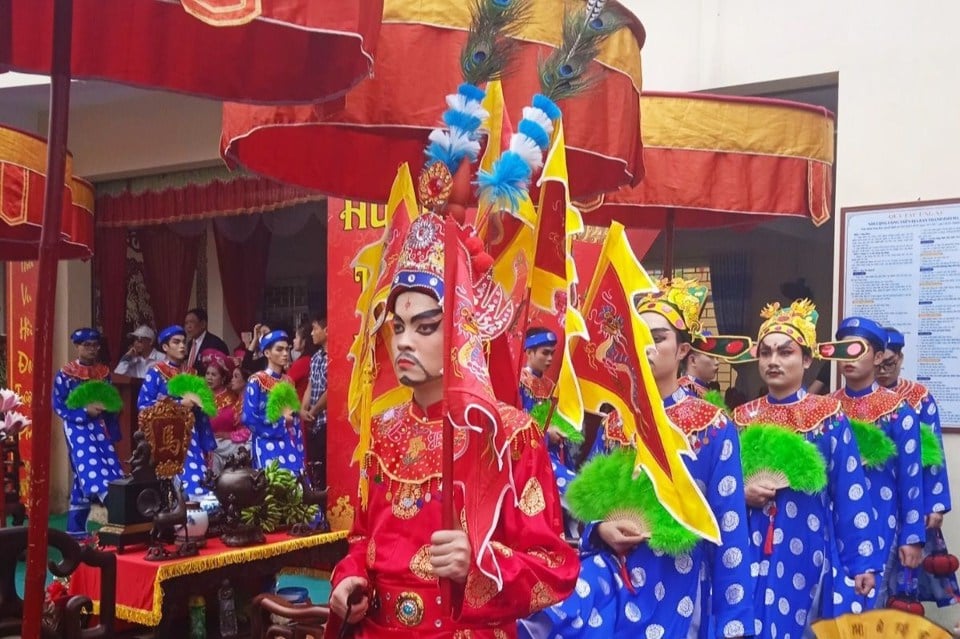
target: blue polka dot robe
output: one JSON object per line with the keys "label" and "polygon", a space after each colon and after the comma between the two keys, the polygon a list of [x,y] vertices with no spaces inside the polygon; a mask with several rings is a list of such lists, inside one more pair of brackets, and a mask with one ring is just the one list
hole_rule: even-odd
{"label": "blue polka dot robe", "polygon": [[[588,523],[581,541],[582,569],[573,595],[565,601],[543,611],[522,624],[521,630],[532,637],[623,637],[651,639],[672,639],[698,635],[696,627],[704,617],[712,618],[710,635],[703,626],[700,635],[720,638],[750,635],[755,622],[749,566],[749,544],[737,430],[719,409],[680,390],[664,402],[669,418],[688,434],[697,457],[685,459],[686,465],[702,490],[720,526],[722,539],[719,546],[702,541],[690,552],[674,557],[653,551],[645,543],[637,547],[622,562],[595,532],[599,522]],[[591,457],[617,445],[617,416],[610,415],[591,453]],[[701,598],[703,591],[712,595]]]}
{"label": "blue polka dot robe", "polygon": [[273,460],[277,460],[280,467],[299,474],[304,468],[303,439],[301,435],[299,416],[294,412],[293,422],[288,425],[283,417],[273,422],[267,421],[266,410],[269,391],[274,385],[282,381],[290,382],[286,376],[272,371],[261,371],[251,376],[245,388],[241,421],[251,431],[252,439],[254,468],[264,468]]}
{"label": "blue polka dot robe", "polygon": [[[955,603],[960,595],[960,588],[955,575],[937,577],[921,568],[914,570],[915,584],[908,579],[909,575],[896,560],[891,564],[894,572],[887,581],[887,596],[903,593],[917,595],[922,601],[931,601],[943,606]],[[933,396],[926,387],[917,382],[901,378],[891,389],[918,412],[922,426],[929,427],[936,437],[940,450],[944,453],[939,409]],[[924,515],[934,513],[946,514],[953,508],[948,478],[946,460],[943,465],[923,465],[923,485]],[[927,555],[939,550],[938,545],[942,543],[940,533],[928,529],[924,551]]]}
{"label": "blue polka dot robe", "polygon": [[896,454],[880,468],[863,467],[876,523],[876,552],[884,567],[882,577],[878,575],[878,586],[868,597],[856,597],[849,574],[842,579],[836,574],[833,580],[833,601],[853,599],[866,610],[885,605],[886,595],[895,589],[890,579],[894,574],[892,563],[898,560],[898,546],[924,543],[926,538],[924,517],[923,476],[921,471],[920,420],[915,410],[895,393],[874,384],[859,392],[844,388],[833,394],[849,417],[873,424],[891,439],[896,447]]}
{"label": "blue polka dot robe", "polygon": [[[198,407],[194,407],[193,412],[195,419],[194,427],[183,470],[179,476],[183,493],[188,499],[209,493],[208,489],[202,485],[206,466],[206,454],[216,449],[216,441],[211,430],[208,417]],[[163,397],[168,396],[167,383],[176,374],[186,372],[192,374],[192,370],[187,371],[170,362],[159,362],[148,370],[138,396],[138,409],[142,410],[153,405]]]}
{"label": "blue polka dot robe", "polygon": [[55,376],[53,388],[53,409],[62,421],[74,478],[71,491],[70,502],[72,508],[88,508],[91,501],[105,502],[109,482],[122,478],[122,471],[114,445],[121,437],[117,414],[103,412],[99,418],[90,418],[84,407],[73,409],[67,408],[67,396],[80,384],[89,380],[109,381],[109,370],[103,365],[86,366],[76,361],[63,367]]}
{"label": "blue polka dot robe", "polygon": [[814,617],[831,617],[855,611],[850,600],[836,606],[822,606],[833,561],[844,575],[853,576],[882,569],[876,550],[876,530],[864,474],[851,428],[836,399],[808,394],[802,390],[780,400],[768,396],[754,400],[735,409],[733,418],[739,428],[745,428],[753,424],[775,424],[797,433],[816,446],[826,463],[827,485],[824,491],[813,495],[788,488],[778,490],[774,499],[762,508],[748,508],[751,549],[750,573],[755,585],[754,605],[758,618],[753,634],[758,637],[774,639],[802,639],[805,629]]}

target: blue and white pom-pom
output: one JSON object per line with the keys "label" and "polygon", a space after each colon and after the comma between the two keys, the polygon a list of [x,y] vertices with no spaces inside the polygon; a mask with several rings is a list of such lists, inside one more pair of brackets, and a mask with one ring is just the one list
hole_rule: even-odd
{"label": "blue and white pom-pom", "polygon": [[490,172],[480,171],[477,179],[482,199],[490,202],[501,210],[516,213],[519,209],[520,203],[529,189],[530,180],[534,172],[542,168],[544,155],[548,149],[554,128],[553,122],[561,116],[560,108],[551,100],[542,94],[538,94],[533,97],[532,105],[523,109],[523,118],[519,123],[517,131],[511,136],[509,147],[493,165]]}
{"label": "blue and white pom-pom", "polygon": [[448,95],[446,99],[448,108],[443,115],[443,120],[448,129],[434,129],[429,136],[430,143],[425,151],[428,165],[438,161],[444,163],[451,173],[455,173],[464,158],[468,158],[471,163],[476,161],[480,151],[479,128],[489,115],[482,105],[485,94],[484,90],[467,83],[459,85],[457,93]]}

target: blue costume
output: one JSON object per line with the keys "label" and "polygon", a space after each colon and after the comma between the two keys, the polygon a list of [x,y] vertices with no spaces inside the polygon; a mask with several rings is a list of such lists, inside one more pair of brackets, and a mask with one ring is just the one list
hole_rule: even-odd
{"label": "blue costume", "polygon": [[[701,540],[692,551],[674,557],[653,550],[646,544],[638,545],[621,561],[596,533],[599,522],[588,523],[581,541],[582,567],[574,595],[522,623],[524,628],[532,637],[628,637],[681,638],[689,636],[692,627],[701,623],[700,635],[720,638],[750,635],[754,626],[753,589],[749,560],[750,554],[737,431],[720,409],[679,390],[663,402],[670,420],[686,433],[697,456],[684,458],[688,469],[703,491],[720,527],[722,539],[719,547]],[[615,412],[606,418],[590,457],[625,444]],[[709,632],[702,619],[713,619]]]}
{"label": "blue costume", "polygon": [[[769,395],[736,407],[732,418],[741,431],[744,465],[751,467],[747,485],[757,481],[775,488],[775,495],[761,507],[748,507],[751,547],[751,574],[755,579],[754,605],[758,616],[755,637],[774,639],[801,639],[812,621],[860,611],[865,607],[851,596],[831,599],[832,572],[852,578],[881,570],[883,563],[877,550],[877,531],[868,487],[851,425],[836,398],[807,394],[798,381],[796,391],[779,398]],[[795,358],[802,353],[781,354],[780,349],[792,347],[776,336],[787,337],[805,355],[824,359],[857,360],[867,347],[859,338],[819,344],[816,337],[817,310],[810,300],[797,300],[784,309],[777,303],[768,304],[760,313],[764,320],[757,337],[757,356]]]}
{"label": "blue costume", "polygon": [[[117,414],[104,412],[97,418],[89,416],[84,407],[72,409],[67,407],[67,399],[71,391],[84,382],[91,380],[109,381],[109,369],[102,364],[85,365],[75,361],[64,366],[55,376],[53,388],[53,410],[62,420],[72,470],[74,475],[70,498],[70,505],[66,532],[77,537],[86,537],[86,524],[92,501],[105,502],[109,482],[122,478],[122,469],[113,444],[122,439]],[[71,334],[74,344],[80,344],[86,341],[99,341],[100,334],[93,329],[80,329]]]}
{"label": "blue costume", "polygon": [[[955,574],[935,575],[921,567],[914,572],[915,580],[908,579],[910,573],[903,570],[898,561],[893,563],[894,572],[888,581],[895,591],[887,591],[888,595],[904,593],[918,596],[921,601],[933,601],[942,607],[957,602],[960,589]],[[933,435],[940,452],[944,454],[939,410],[935,399],[925,386],[915,381],[899,378],[889,389],[895,392],[919,414],[922,429]],[[951,510],[952,506],[946,463],[940,464],[923,462],[923,482],[924,514],[938,513],[945,514]],[[924,554],[929,555],[947,550],[940,529],[927,529],[927,537]],[[887,350],[900,355],[905,345],[905,336],[895,329],[887,328]],[[926,452],[924,448],[931,441],[921,438],[921,451]]]}
{"label": "blue costume", "polygon": [[[195,418],[194,427],[183,470],[179,477],[184,495],[188,497],[203,495],[210,491],[202,485],[206,466],[206,454],[216,449],[216,442],[210,426],[208,417],[197,407],[193,407],[193,413]],[[192,373],[192,370],[185,370],[171,361],[158,362],[148,370],[138,396],[138,409],[142,410],[155,404],[159,399],[168,395],[167,384],[171,378],[180,373]],[[160,342],[161,346],[175,335],[186,335],[181,327],[170,327],[160,332]]]}
{"label": "blue costume", "polygon": [[[924,543],[926,538],[924,517],[923,482],[920,443],[920,420],[915,410],[896,394],[875,384],[859,391],[843,388],[833,393],[848,418],[880,431],[879,436],[891,441],[895,448],[894,455],[882,460],[862,433],[858,442],[878,530],[877,551],[887,569],[874,592],[864,600],[865,610],[885,605],[887,595],[895,589],[890,581],[892,562],[898,559],[898,547],[906,545]],[[838,337],[855,336],[869,340],[876,350],[883,351],[886,341],[886,331],[867,318],[846,318],[837,331]],[[835,578],[833,587],[836,597],[853,597],[851,580]]]}
{"label": "blue costume", "polygon": [[[755,424],[777,425],[796,433],[815,445],[826,462],[827,477],[826,490],[813,495],[788,488],[778,490],[775,499],[761,509],[749,508],[752,560],[751,573],[757,579],[754,604],[759,615],[756,636],[800,639],[812,612],[821,602],[816,597],[828,580],[833,567],[850,577],[882,569],[882,562],[876,559],[876,529],[857,448],[848,420],[841,411],[837,400],[809,394],[801,390],[781,400],[767,396],[738,407],[734,412],[734,421],[742,428]],[[827,618],[861,610],[862,606],[851,598],[820,605],[820,616]]]}
{"label": "blue costume", "polygon": [[[546,401],[550,401],[553,395],[554,385],[552,381],[541,373],[535,371],[528,366],[523,368],[521,372],[519,389],[522,407],[529,414],[538,403]],[[562,498],[570,481],[576,476],[573,447],[566,440],[555,444],[547,437],[547,449],[558,490]],[[524,349],[528,351],[544,347],[555,347],[558,341],[557,336],[551,331],[543,330],[534,332],[525,338]],[[570,526],[566,526],[569,532]]]}
{"label": "blue costume", "polygon": [[[304,452],[299,415],[294,411],[292,422],[288,424],[283,416],[273,422],[267,421],[267,404],[269,393],[280,382],[292,383],[287,376],[268,369],[256,373],[249,378],[244,394],[241,422],[252,432],[253,458],[255,468],[264,468],[273,460],[277,460],[281,467],[300,474],[304,467]],[[273,331],[262,338],[260,344],[261,350],[265,352],[269,347],[279,341],[290,341],[284,331]]]}

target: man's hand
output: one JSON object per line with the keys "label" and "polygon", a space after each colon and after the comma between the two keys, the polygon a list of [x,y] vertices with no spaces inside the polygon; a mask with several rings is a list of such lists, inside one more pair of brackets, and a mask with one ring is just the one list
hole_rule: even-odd
{"label": "man's hand", "polygon": [[776,497],[776,489],[768,484],[760,482],[751,482],[746,485],[744,491],[747,504],[753,508],[762,508],[770,501]]}
{"label": "man's hand", "polygon": [[347,618],[348,599],[356,591],[365,591],[368,586],[367,580],[361,577],[352,576],[346,578],[337,585],[330,595],[330,607],[332,612],[349,624],[358,623],[366,614],[370,604],[368,596],[364,594],[361,600],[350,607],[350,614]]}
{"label": "man's hand", "polygon": [[899,558],[902,565],[908,568],[916,568],[920,565],[922,558],[922,545],[918,544],[910,544],[908,545],[903,545],[899,547]]}
{"label": "man's hand", "polygon": [[625,520],[615,520],[601,523],[597,527],[597,533],[603,541],[617,554],[623,556],[627,554],[634,548],[650,538],[650,533],[641,533],[633,522]]}
{"label": "man's hand", "polygon": [[283,417],[287,426],[293,423],[294,414],[291,409],[285,409],[283,412]]}
{"label": "man's hand", "polygon": [[300,418],[303,423],[309,424],[315,421],[315,416],[311,412],[307,410],[301,409],[299,412]]}
{"label": "man's hand", "polygon": [[873,573],[864,573],[855,576],[854,583],[855,581],[855,592],[860,596],[866,596],[875,586],[875,578]]}
{"label": "man's hand", "polygon": [[103,412],[103,408],[95,405],[91,405],[84,408],[87,415],[93,418],[98,418],[101,414]]}
{"label": "man's hand", "polygon": [[557,444],[561,442],[564,438],[562,431],[554,425],[551,425],[546,428],[546,432],[547,436],[552,444]]}
{"label": "man's hand", "polygon": [[942,527],[943,519],[943,513],[931,513],[926,516],[925,524],[928,529],[932,528],[939,529]]}
{"label": "man's hand", "polygon": [[131,346],[126,353],[124,357],[127,358],[132,358],[137,355],[137,354],[136,350],[134,346]]}
{"label": "man's hand", "polygon": [[197,405],[192,399],[184,398],[181,401],[181,405],[187,408],[192,410]]}
{"label": "man's hand", "polygon": [[471,562],[471,547],[466,533],[460,530],[440,530],[433,533],[429,550],[431,564],[437,577],[450,579],[459,584],[463,584],[466,580]]}

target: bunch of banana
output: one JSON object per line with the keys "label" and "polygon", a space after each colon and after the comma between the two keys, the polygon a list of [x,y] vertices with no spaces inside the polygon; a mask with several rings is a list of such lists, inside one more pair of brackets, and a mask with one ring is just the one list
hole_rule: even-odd
{"label": "bunch of banana", "polygon": [[309,523],[315,518],[319,510],[317,506],[307,506],[302,503],[303,490],[296,475],[291,471],[280,467],[275,459],[265,467],[264,472],[267,482],[267,493],[263,503],[257,506],[245,509],[242,513],[243,523],[259,526],[264,532],[272,532],[282,526],[291,526],[298,523]]}

